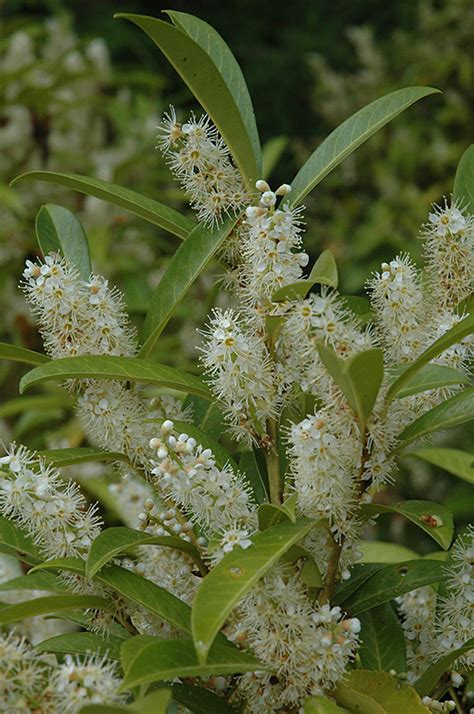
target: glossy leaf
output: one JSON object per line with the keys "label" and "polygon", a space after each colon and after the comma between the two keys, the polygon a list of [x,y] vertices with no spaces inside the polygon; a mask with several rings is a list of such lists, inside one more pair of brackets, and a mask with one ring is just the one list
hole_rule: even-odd
{"label": "glossy leaf", "polygon": [[150,198],[128,189],[100,179],[80,175],[45,171],[30,171],[15,178],[12,184],[24,180],[32,180],[45,181],[66,187],[85,194],[90,195],[124,209],[145,220],[166,230],[182,239],[186,237],[196,224],[192,221],[174,210]]}
{"label": "glossy leaf", "polygon": [[199,275],[222,244],[235,224],[235,220],[228,219],[212,231],[201,224],[197,225],[191,232],[172,257],[152,296],[150,305],[140,337],[142,346],[138,356],[145,357],[149,355],[153,347],[172,315],[175,309]]}
{"label": "glossy leaf", "polygon": [[84,463],[108,461],[114,462],[119,461],[129,463],[129,459],[125,454],[118,452],[108,452],[90,447],[79,447],[75,448],[55,449],[40,450],[36,453],[59,468],[71,465]]}
{"label": "glossy leaf", "polygon": [[325,250],[318,258],[308,278],[290,284],[278,289],[272,296],[272,301],[276,302],[306,297],[312,287],[316,284],[321,284],[336,288],[338,284],[338,275],[337,266],[333,255],[330,250]]}
{"label": "glossy leaf", "polygon": [[404,387],[397,393],[396,398],[400,399],[411,395],[430,390],[458,384],[469,384],[470,380],[467,375],[452,368],[434,364],[429,364],[424,367],[406,383]]}
{"label": "glossy leaf", "polygon": [[296,518],[294,512],[283,504],[279,505],[268,503],[263,503],[258,510],[258,518],[259,530],[263,531],[281,522],[295,522]]}
{"label": "glossy leaf", "polygon": [[381,128],[414,103],[424,97],[440,91],[430,87],[418,87],[414,86],[398,90],[376,100],[360,110],[347,119],[332,132],[317,148],[305,163],[291,183],[292,189],[288,202],[292,206],[299,205],[308,193],[312,191],[318,183],[349,155]]}
{"label": "glossy leaf", "polygon": [[[385,672],[377,672],[365,670],[352,670],[337,688],[334,694],[336,700],[351,711],[360,714],[400,714],[404,712],[411,714],[427,714],[427,709],[414,689],[390,674]],[[367,706],[363,708],[357,701],[357,695],[363,695],[376,704],[380,709]]]}
{"label": "glossy leaf", "polygon": [[261,504],[268,500],[268,486],[266,478],[262,473],[255,454],[253,451],[244,451],[241,455],[238,468],[244,477],[245,481],[250,485],[256,503]]}
{"label": "glossy leaf", "polygon": [[423,367],[441,354],[451,346],[460,342],[466,337],[474,332],[474,314],[470,314],[455,325],[443,335],[430,345],[416,360],[410,364],[392,384],[388,390],[385,402],[386,408],[395,397],[413,378]]}
{"label": "glossy leaf", "polygon": [[0,359],[15,361],[29,364],[40,365],[50,361],[46,355],[21,347],[4,343],[0,343]]}
{"label": "glossy leaf", "polygon": [[110,635],[105,638],[96,633],[90,632],[73,632],[75,633],[63,634],[54,636],[42,641],[35,646],[35,650],[40,653],[45,652],[57,654],[68,654],[77,655],[94,654],[107,657],[114,660],[120,660],[120,648],[123,641]]}
{"label": "glossy leaf", "polygon": [[343,394],[347,402],[356,414],[359,420],[361,432],[365,431],[365,422],[372,412],[383,378],[383,352],[379,349],[371,349],[357,354],[346,360],[339,357],[333,349],[322,344],[318,344],[317,348],[321,360]]}
{"label": "glossy leaf", "polygon": [[31,574],[30,573],[13,578],[0,584],[0,592],[7,591],[26,591],[31,590],[37,591],[39,590],[60,593],[69,591],[66,585],[56,576],[51,573],[39,571]]}
{"label": "glossy leaf", "polygon": [[406,672],[406,648],[404,634],[399,620],[393,608],[388,602],[370,610],[360,615],[361,629],[360,637],[361,641],[359,652],[362,667],[370,670]]}
{"label": "glossy leaf", "polygon": [[304,714],[342,714],[343,710],[332,701],[322,696],[315,696],[305,700],[304,707]]}
{"label": "glossy leaf", "polygon": [[229,48],[215,30],[203,21],[195,17],[173,11],[168,13],[178,27],[152,17],[120,13],[114,16],[133,22],[145,32],[152,39],[184,81],[219,130],[243,176],[252,184],[256,180],[261,169],[260,146],[250,97],[241,71]]}
{"label": "glossy leaf", "polygon": [[61,255],[76,268],[83,280],[88,280],[92,271],[88,240],[81,223],[72,212],[60,205],[47,204],[41,207],[36,217],[35,226],[36,235],[38,243],[44,256],[50,253],[57,253]]}
{"label": "glossy leaf", "polygon": [[417,419],[406,427],[398,437],[400,441],[405,442],[403,446],[408,443],[432,433],[454,427],[474,419],[474,387],[467,388],[423,414]]}
{"label": "glossy leaf", "polygon": [[235,648],[215,643],[209,653],[206,664],[198,663],[194,646],[192,640],[161,640],[154,638],[153,642],[141,649],[128,668],[121,690],[124,691],[133,687],[151,682],[171,680],[176,678],[203,677],[247,672],[262,668],[261,663],[254,657]]}
{"label": "glossy leaf", "polygon": [[414,551],[400,544],[391,542],[368,540],[361,540],[360,545],[362,552],[362,563],[370,564],[375,563],[382,564],[399,563],[418,558],[418,554]]}
{"label": "glossy leaf", "polygon": [[195,599],[192,614],[192,631],[199,662],[205,663],[210,648],[219,630],[235,606],[253,586],[296,542],[300,540],[314,527],[315,523],[306,519],[302,519],[294,523],[282,523],[253,536],[251,546],[244,550],[237,547],[220,561],[203,580]]}
{"label": "glossy leaf", "polygon": [[16,526],[10,521],[4,517],[0,516],[0,552],[4,552],[9,554],[16,555],[22,560],[29,563],[35,563],[41,558],[37,548],[30,537],[25,534],[20,528]]}
{"label": "glossy leaf", "polygon": [[435,465],[464,480],[474,484],[474,454],[455,449],[447,448],[428,448],[408,453],[407,452],[406,457],[414,457]]}
{"label": "glossy leaf", "polygon": [[438,681],[447,670],[451,669],[453,664],[458,658],[474,649],[474,637],[465,643],[462,647],[452,651],[431,665],[415,683],[414,687],[420,696],[427,696],[433,691]]}
{"label": "glossy leaf", "polygon": [[268,179],[271,175],[278,164],[288,144],[288,138],[284,136],[277,136],[267,141],[264,145],[262,151],[262,168],[261,177],[264,179]]}
{"label": "glossy leaf", "polygon": [[86,574],[88,578],[92,578],[105,564],[118,555],[137,546],[150,545],[158,545],[178,550],[187,554],[194,560],[201,564],[201,560],[198,550],[190,543],[180,538],[168,535],[164,536],[156,536],[140,531],[125,527],[114,527],[103,530],[93,542],[90,548],[86,564]]}
{"label": "glossy leaf", "polygon": [[412,500],[389,505],[374,503],[361,505],[361,512],[363,516],[370,517],[379,514],[389,513],[402,515],[423,530],[429,535],[445,550],[449,548],[453,539],[454,527],[452,514],[446,506],[428,501]]}
{"label": "glossy leaf", "polygon": [[73,402],[69,395],[61,391],[56,394],[51,394],[37,395],[29,397],[22,397],[9,400],[0,405],[0,418],[8,417],[14,415],[24,413],[31,410],[34,411],[38,410],[42,412],[59,407],[73,407]]}
{"label": "glossy leaf", "polygon": [[351,570],[351,578],[345,581],[342,581],[337,585],[333,601],[335,605],[339,605],[346,600],[368,580],[377,572],[381,570],[384,566],[383,564],[374,562],[364,563],[356,563]]}
{"label": "glossy leaf", "polygon": [[356,616],[412,590],[441,581],[445,576],[442,562],[426,559],[418,559],[383,567],[359,587],[353,594],[343,601],[343,607]]}
{"label": "glossy leaf", "polygon": [[453,198],[460,200],[462,208],[468,213],[474,213],[474,145],[470,145],[462,155],[458,165],[455,177],[453,193]]}
{"label": "glossy leaf", "polygon": [[80,378],[87,379],[127,381],[154,384],[163,387],[196,394],[204,398],[210,398],[210,393],[207,387],[198,377],[183,372],[177,369],[142,359],[105,355],[89,355],[85,356],[58,359],[35,368],[26,374],[20,382],[20,393],[34,385],[51,380],[63,380]]}
{"label": "glossy leaf", "polygon": [[105,610],[110,609],[111,603],[104,598],[90,595],[84,595],[64,594],[36,598],[16,604],[7,606],[0,610],[0,625],[7,625],[34,616],[54,613],[72,609],[89,609],[89,608]]}
{"label": "glossy leaf", "polygon": [[220,697],[208,689],[202,687],[198,687],[183,683],[176,683],[171,685],[171,688],[173,700],[181,704],[194,714],[232,714],[236,714],[236,710],[222,697]]}

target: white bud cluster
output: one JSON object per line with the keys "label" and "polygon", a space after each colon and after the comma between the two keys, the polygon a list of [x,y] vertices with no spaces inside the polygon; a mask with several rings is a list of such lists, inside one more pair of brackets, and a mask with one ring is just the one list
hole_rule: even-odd
{"label": "white bud cluster", "polygon": [[293,210],[285,206],[275,210],[276,198],[289,192],[290,187],[285,184],[273,193],[265,181],[259,180],[256,185],[261,194],[260,203],[256,206],[249,206],[246,210],[246,217],[241,234],[241,273],[240,282],[242,286],[239,291],[248,306],[262,309],[270,300],[276,290],[302,278],[302,269],[309,263],[309,256],[301,250],[302,243],[300,214],[302,209]]}
{"label": "white bud cluster", "polygon": [[331,689],[343,674],[348,663],[357,651],[360,623],[356,618],[345,619],[340,608],[327,605],[313,607],[301,582],[297,580],[291,567],[279,565],[268,575],[264,577],[239,606],[239,624],[232,638],[248,646],[269,669],[265,672],[256,672],[243,675],[238,686],[246,698],[251,712],[277,711],[282,707],[301,707],[306,696],[322,694],[326,690]]}
{"label": "white bud cluster", "polygon": [[193,416],[193,408],[192,404],[184,405],[182,401],[171,395],[165,394],[152,398],[148,405],[148,418],[159,419],[168,419],[185,422],[192,422]]}
{"label": "white bud cluster", "polygon": [[93,540],[99,535],[101,521],[97,515],[95,506],[88,507],[84,498],[76,484],[62,480],[58,471],[47,464],[42,458],[37,457],[23,446],[17,447],[12,443],[6,456],[0,458],[0,467],[2,471],[2,479],[0,483],[0,513],[6,517],[16,521],[34,540],[47,558],[57,558],[80,555],[87,551]]}
{"label": "white bud cluster", "polygon": [[140,522],[139,516],[144,510],[148,512],[150,500],[153,509],[155,505],[153,490],[150,484],[132,474],[134,473],[124,472],[120,480],[108,485],[108,489],[114,499],[114,508],[119,513],[121,518],[125,525],[131,528],[137,528],[137,521]]}
{"label": "white bud cluster", "polygon": [[129,325],[122,296],[116,289],[110,289],[106,280],[100,276],[91,276],[89,281],[82,280],[74,267],[57,255],[47,255],[44,263],[27,261],[23,275],[24,279],[23,289],[39,320],[40,329],[43,336],[45,349],[51,357],[56,358],[87,354],[133,355],[136,351],[133,332]]}
{"label": "white bud cluster", "polygon": [[248,203],[249,199],[241,175],[232,162],[228,148],[207,115],[203,115],[198,121],[193,114],[185,124],[177,122],[175,110],[171,107],[169,113],[166,113],[159,129],[158,145],[164,157],[190,199],[190,205],[197,213],[198,220],[211,225],[219,224],[226,215],[235,215]]}
{"label": "white bud cluster", "polygon": [[50,675],[49,686],[52,691],[53,707],[52,711],[58,713],[77,714],[87,704],[101,704],[105,705],[119,704],[125,701],[124,695],[118,695],[117,692],[122,682],[117,673],[117,665],[106,658],[89,657],[81,661],[73,659],[70,655],[66,655],[64,663],[54,668]]}
{"label": "white bud cluster", "polygon": [[429,221],[423,227],[421,236],[424,241],[424,256],[429,270],[430,286],[438,308],[443,309],[452,309],[473,292],[474,260],[474,216],[464,213],[461,202],[457,201],[448,202],[445,197],[444,206],[434,205],[434,211],[428,215]]}
{"label": "white bud cluster", "polygon": [[402,626],[405,638],[407,650],[408,682],[414,683],[434,660],[436,649],[434,638],[434,627],[436,604],[436,592],[430,585],[407,593],[397,598],[398,607],[402,617]]}
{"label": "white bud cluster", "polygon": [[422,703],[432,712],[440,712],[442,713],[456,711],[456,703],[452,700],[439,701],[428,696],[423,696]]}
{"label": "white bud cluster", "polygon": [[279,407],[275,372],[263,338],[259,334],[245,326],[241,317],[232,310],[215,309],[212,313],[207,330],[202,333],[205,339],[200,349],[202,353],[201,361],[209,376],[213,391],[222,404],[237,437],[248,442],[250,437],[265,433],[265,425],[266,419],[276,414]]}
{"label": "white bud cluster", "polygon": [[212,451],[199,445],[194,438],[187,435],[174,433],[174,425],[172,421],[165,421],[161,428],[161,436],[151,439],[150,446],[157,454],[151,461],[153,467],[152,472],[158,481],[161,493],[183,508],[190,518],[200,526],[206,534],[222,531],[238,522],[244,524],[255,521],[255,514],[248,488],[238,474],[228,465],[221,468],[217,467]]}

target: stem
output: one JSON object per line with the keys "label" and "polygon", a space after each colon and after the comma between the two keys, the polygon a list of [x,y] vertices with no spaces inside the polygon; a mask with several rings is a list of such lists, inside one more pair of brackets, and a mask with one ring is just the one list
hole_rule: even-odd
{"label": "stem", "polygon": [[330,601],[334,593],[340,558],[342,550],[343,540],[338,544],[331,535],[331,543],[333,552],[329,561],[326,577],[323,588],[319,596],[319,602],[322,606]]}
{"label": "stem", "polygon": [[458,714],[463,714],[463,710],[460,703],[458,698],[453,688],[450,688],[449,691],[451,698],[455,703],[456,707],[456,712],[460,713]]}
{"label": "stem", "polygon": [[281,499],[280,468],[278,451],[277,430],[277,421],[274,419],[268,419],[267,424],[267,431],[271,441],[265,450],[265,456],[266,460],[269,484],[270,498],[271,503],[275,505],[281,505]]}

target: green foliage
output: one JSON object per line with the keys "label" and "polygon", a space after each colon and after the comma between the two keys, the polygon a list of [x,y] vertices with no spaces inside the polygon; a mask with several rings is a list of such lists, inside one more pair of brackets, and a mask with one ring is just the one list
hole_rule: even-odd
{"label": "green foliage", "polygon": [[363,714],[398,714],[402,711],[410,712],[410,714],[426,714],[426,707],[414,689],[408,685],[400,682],[390,674],[383,672],[376,672],[361,670],[353,670],[342,684],[338,685],[335,695],[337,702],[348,708],[351,713]]}
{"label": "green foliage", "polygon": [[35,226],[38,243],[44,256],[50,253],[58,253],[76,268],[82,279],[87,280],[92,272],[88,240],[81,223],[73,214],[62,206],[47,204],[41,208],[37,215]]}
{"label": "green foliage", "polygon": [[452,515],[448,508],[442,505],[428,501],[417,501],[413,500],[394,504],[389,506],[381,504],[365,504],[360,508],[363,515],[371,517],[377,514],[384,513],[388,513],[399,514],[404,516],[431,536],[443,549],[447,550],[450,546],[453,538],[454,528]]}
{"label": "green foliage", "polygon": [[471,145],[464,153],[461,158],[456,172],[454,184],[453,195],[461,201],[461,205],[469,211],[474,211],[474,145]]}
{"label": "green foliage", "polygon": [[445,448],[427,448],[414,452],[407,453],[406,456],[413,457],[426,461],[445,470],[450,473],[470,483],[474,483],[474,454],[455,449]]}
{"label": "green foliage", "polygon": [[398,618],[390,602],[385,604],[372,608],[360,615],[361,627],[361,646],[359,653],[362,666],[365,669],[388,672],[392,670],[396,672],[406,672],[406,648],[404,635]]}
{"label": "green foliage", "polygon": [[466,388],[459,393],[448,399],[421,416],[412,423],[406,427],[399,437],[401,441],[408,443],[432,433],[450,428],[469,421],[474,418],[474,388]]}

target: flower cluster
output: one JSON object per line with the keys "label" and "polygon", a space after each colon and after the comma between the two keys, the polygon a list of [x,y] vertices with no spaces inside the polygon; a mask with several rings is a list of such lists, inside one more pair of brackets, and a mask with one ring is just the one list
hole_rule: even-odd
{"label": "flower cluster", "polygon": [[189,198],[191,206],[196,210],[198,219],[204,223],[214,225],[220,223],[225,215],[236,215],[248,201],[248,196],[240,174],[233,164],[227,147],[208,117],[204,115],[197,121],[193,114],[185,124],[177,121],[175,110],[171,107],[169,113],[165,114],[160,129],[158,145],[171,169],[178,179]]}

